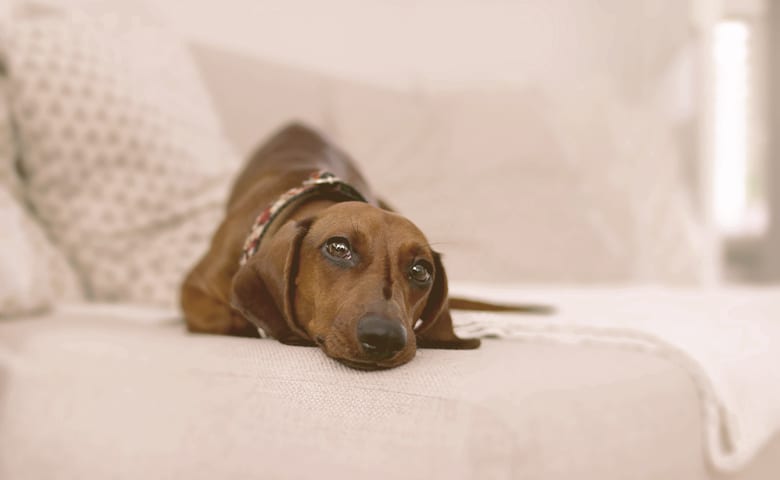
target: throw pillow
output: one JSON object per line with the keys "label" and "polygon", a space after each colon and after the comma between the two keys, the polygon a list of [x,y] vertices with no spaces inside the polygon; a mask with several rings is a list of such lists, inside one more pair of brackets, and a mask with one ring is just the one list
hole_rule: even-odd
{"label": "throw pillow", "polygon": [[182,275],[204,251],[221,216],[231,177],[239,162],[230,148],[184,44],[170,32],[142,21],[108,16],[93,17],[68,15],[16,20],[6,29],[4,51],[8,64],[11,106],[18,128],[29,199],[54,239],[61,244],[78,269],[91,299],[174,305]]}

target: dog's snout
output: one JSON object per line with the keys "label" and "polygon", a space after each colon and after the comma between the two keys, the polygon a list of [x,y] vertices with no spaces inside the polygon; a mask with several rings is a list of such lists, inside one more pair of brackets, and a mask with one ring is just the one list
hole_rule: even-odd
{"label": "dog's snout", "polygon": [[407,342],[407,332],[405,327],[401,323],[382,316],[377,314],[366,314],[358,323],[357,332],[358,339],[364,352],[377,359],[384,359],[389,358],[404,348]]}

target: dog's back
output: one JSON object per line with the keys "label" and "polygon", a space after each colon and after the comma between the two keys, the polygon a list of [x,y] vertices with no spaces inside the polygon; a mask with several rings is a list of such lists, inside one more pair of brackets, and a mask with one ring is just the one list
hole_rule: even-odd
{"label": "dog's back", "polygon": [[[258,198],[258,206],[265,206],[265,200],[269,201],[288,189],[298,184],[314,171],[323,170],[330,172],[354,186],[366,196],[371,197],[367,183],[355,166],[353,161],[347,154],[314,130],[298,123],[290,123],[274,134],[257,150],[251,155],[249,160],[236,179],[228,201],[229,210],[251,191],[255,194],[262,194],[270,198]],[[259,183],[272,192],[261,191],[258,187]]]}

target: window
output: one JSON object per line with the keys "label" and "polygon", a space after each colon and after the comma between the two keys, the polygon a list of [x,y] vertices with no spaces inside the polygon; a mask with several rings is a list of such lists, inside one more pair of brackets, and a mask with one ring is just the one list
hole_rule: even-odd
{"label": "window", "polygon": [[721,234],[726,237],[756,237],[765,234],[767,226],[767,209],[762,156],[757,144],[756,121],[757,114],[751,107],[756,105],[756,91],[755,64],[751,49],[753,30],[748,22],[737,20],[720,21],[716,27],[714,38],[715,88],[714,157],[714,209],[717,226]]}

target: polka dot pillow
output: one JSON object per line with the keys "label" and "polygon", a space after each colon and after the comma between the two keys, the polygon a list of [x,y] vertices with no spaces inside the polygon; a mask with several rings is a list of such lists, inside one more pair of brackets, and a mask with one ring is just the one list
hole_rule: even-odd
{"label": "polka dot pillow", "polygon": [[24,186],[18,175],[16,165],[18,154],[9,112],[7,106],[4,77],[0,71],[0,221],[3,231],[0,235],[0,317],[43,311],[59,300],[75,300],[81,297],[79,281],[62,253],[49,242],[41,226],[25,207]]}
{"label": "polka dot pillow", "polygon": [[2,47],[7,58],[11,103],[23,149],[22,160],[30,201],[54,238],[64,248],[81,275],[90,298],[174,306],[181,277],[205,249],[221,215],[231,179],[239,164],[229,146],[186,48],[175,36],[157,27],[110,17],[94,18],[48,17],[14,22],[6,27]]}

